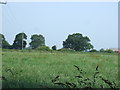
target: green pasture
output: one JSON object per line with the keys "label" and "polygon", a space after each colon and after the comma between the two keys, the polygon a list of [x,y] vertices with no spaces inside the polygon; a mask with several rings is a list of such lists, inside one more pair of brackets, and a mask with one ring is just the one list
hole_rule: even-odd
{"label": "green pasture", "polygon": [[[62,86],[52,83],[52,80],[57,76],[59,76],[59,80],[56,82],[72,82],[76,83],[77,87],[82,87],[77,82],[78,79],[75,78],[75,76],[79,74],[79,73],[75,67],[72,65],[76,65],[84,71],[87,72],[83,75],[86,77],[88,77],[92,78],[92,77],[97,65],[99,68],[98,67],[100,74],[101,75],[106,79],[112,82],[115,82],[118,86],[118,54],[114,53],[103,53],[95,52],[97,53],[87,52],[65,52],[55,51],[51,52],[42,51],[44,52],[38,51],[18,51],[10,50],[8,51],[3,51],[2,54],[2,69],[3,81],[2,79],[3,84],[3,88],[57,88],[62,87]],[[100,87],[97,84],[103,84],[105,88],[110,88],[109,86],[102,81],[98,80],[96,85],[95,88]]]}

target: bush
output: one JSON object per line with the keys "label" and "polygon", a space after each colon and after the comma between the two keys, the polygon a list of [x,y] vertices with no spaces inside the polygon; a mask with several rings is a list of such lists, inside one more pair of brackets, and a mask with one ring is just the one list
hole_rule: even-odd
{"label": "bush", "polygon": [[68,52],[75,52],[75,50],[67,48],[62,48],[57,51]]}
{"label": "bush", "polygon": [[95,49],[93,49],[88,52],[99,52]]}
{"label": "bush", "polygon": [[101,49],[100,48],[100,52],[112,53],[114,53],[114,51],[110,49],[105,49],[107,50]]}
{"label": "bush", "polygon": [[47,46],[40,46],[36,49],[38,50],[47,51],[51,51],[51,49]]}
{"label": "bush", "polygon": [[52,50],[56,50],[57,48],[55,44],[53,47],[52,45]]}
{"label": "bush", "polygon": [[110,49],[106,49],[108,50],[105,50],[105,52],[109,53],[113,53],[114,51]]}
{"label": "bush", "polygon": [[101,47],[100,52],[104,52],[106,51],[102,48]]}

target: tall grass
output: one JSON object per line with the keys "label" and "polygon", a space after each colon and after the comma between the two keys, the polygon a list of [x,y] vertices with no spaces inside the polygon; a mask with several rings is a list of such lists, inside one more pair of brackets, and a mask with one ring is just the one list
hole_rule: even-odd
{"label": "tall grass", "polygon": [[[3,88],[33,88],[48,87],[52,87],[57,88],[61,87],[54,84],[51,81],[53,78],[59,75],[61,77],[60,82],[77,82],[75,79],[71,78],[78,74],[78,73],[74,67],[73,69],[73,65],[76,65],[81,67],[83,71],[86,71],[85,77],[90,77],[94,72],[94,68],[95,70],[96,66],[99,66],[99,70],[104,77],[105,78],[108,80],[113,81],[118,84],[118,54],[114,54],[96,53],[83,53],[77,52],[73,53],[69,52],[62,52],[56,51],[52,52],[38,51],[17,51],[14,50],[10,51],[3,51],[2,54],[2,71],[3,75],[2,78],[3,84]],[[109,87],[108,85],[104,85],[105,88]],[[99,84],[104,83],[99,81],[98,81]]]}
{"label": "tall grass", "polygon": [[92,76],[86,77],[85,76],[86,72],[82,70],[82,69],[75,65],[74,66],[77,70],[79,72],[78,75],[77,75],[73,77],[70,77],[77,80],[77,83],[73,82],[69,81],[71,82],[59,82],[59,77],[61,76],[56,76],[52,81],[53,84],[61,86],[64,88],[82,88],[86,89],[99,88],[104,88],[105,85],[109,86],[109,89],[114,89],[115,90],[119,88],[117,84],[113,81],[112,82],[104,78],[100,73],[98,68],[100,67],[98,65],[95,70],[95,71]]}

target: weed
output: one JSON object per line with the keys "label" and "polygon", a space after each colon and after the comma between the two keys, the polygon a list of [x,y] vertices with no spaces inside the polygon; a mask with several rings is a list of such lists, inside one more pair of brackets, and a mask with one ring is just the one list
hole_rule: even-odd
{"label": "weed", "polygon": [[[93,90],[94,87],[95,89],[97,84],[98,84],[97,80],[99,79],[109,86],[109,88],[114,89],[114,90],[117,89],[118,86],[117,86],[115,82],[112,82],[102,77],[104,76],[101,76],[99,70],[98,71],[99,67],[100,66],[97,66],[94,73],[93,74],[92,78],[88,77],[87,78],[83,75],[86,74],[82,72],[84,71],[77,66],[78,65],[73,65],[77,70],[79,73],[79,75],[77,75],[76,74],[75,79],[77,78],[78,84],[77,83],[69,82],[59,82],[58,80],[58,76],[54,79],[52,81],[53,84],[55,84],[59,85],[63,87],[70,88],[76,88],[80,87],[84,89],[90,89],[88,90],[92,89]],[[104,88],[104,83],[103,85],[101,84],[100,83],[99,88]],[[79,83],[79,87],[78,85]]]}

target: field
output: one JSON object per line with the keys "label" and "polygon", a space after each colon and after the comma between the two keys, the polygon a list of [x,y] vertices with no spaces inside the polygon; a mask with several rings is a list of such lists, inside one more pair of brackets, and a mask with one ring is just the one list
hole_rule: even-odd
{"label": "field", "polygon": [[[111,82],[115,82],[118,86],[118,54],[114,53],[103,53],[75,52],[59,52],[61,51],[48,52],[42,51],[44,52],[38,51],[3,51],[2,54],[2,66],[3,84],[3,88],[47,88],[45,87],[52,88],[58,88],[63,86],[56,84],[55,84],[51,81],[57,76],[59,76],[58,80],[55,82],[61,82],[63,83],[68,82],[72,82],[76,84],[78,88],[79,87],[83,87],[84,86],[80,86],[78,82],[77,83],[78,79],[74,77],[79,74],[78,70],[77,69],[74,65],[78,66],[81,69],[86,72],[83,77],[87,77],[92,78],[94,72],[95,72],[97,65],[101,76],[103,76],[103,77]],[[99,84],[101,84],[105,87],[110,89],[109,85],[108,85],[101,80],[97,80],[96,83],[97,84],[93,87],[99,88],[100,87]]]}

